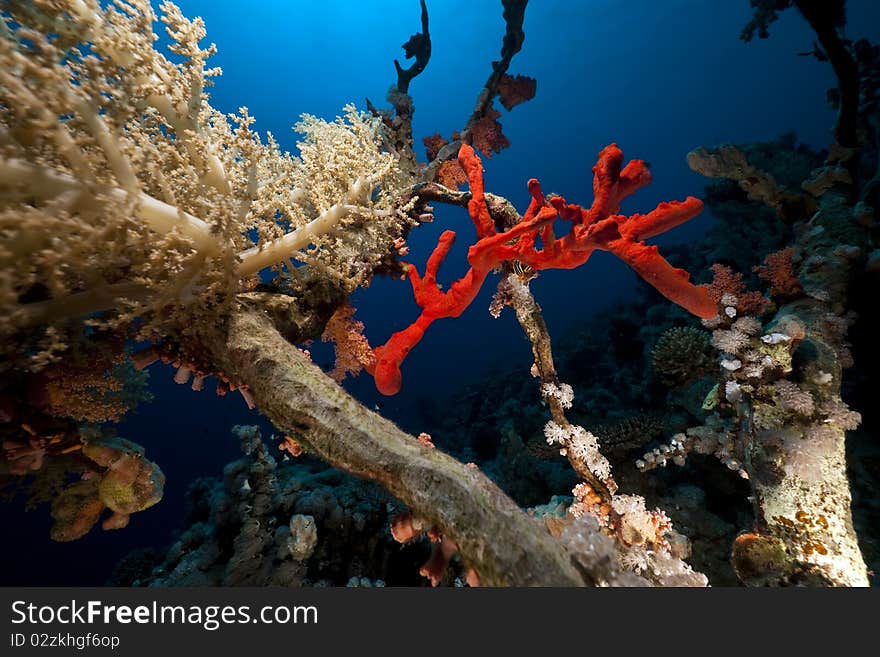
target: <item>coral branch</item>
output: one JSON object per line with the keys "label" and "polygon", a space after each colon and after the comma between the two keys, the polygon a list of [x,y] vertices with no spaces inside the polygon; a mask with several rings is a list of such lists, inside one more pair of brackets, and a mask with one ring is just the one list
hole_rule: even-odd
{"label": "coral branch", "polygon": [[376,481],[408,506],[419,517],[436,525],[457,545],[466,564],[475,570],[484,586],[580,585],[584,583],[564,549],[483,474],[458,462],[437,449],[425,447],[391,422],[361,406],[275,330],[267,316],[259,311],[236,312],[228,328],[206,337],[222,368],[247,384],[261,410],[276,425],[297,433],[318,456],[337,467],[355,475]]}
{"label": "coral branch", "polygon": [[[464,143],[459,152],[459,162],[468,177],[471,193],[468,211],[476,229],[477,241],[468,251],[469,271],[443,292],[436,283],[437,271],[455,239],[454,231],[444,231],[428,261],[424,277],[410,264],[407,270],[417,304],[423,309],[420,316],[410,327],[391,336],[387,343],[375,349],[376,363],[371,370],[378,390],[387,395],[397,394],[402,382],[400,367],[407,354],[421,339],[429,325],[436,319],[459,316],[474,299],[488,274],[504,262],[515,260],[536,270],[557,268],[570,269],[582,265],[596,249],[611,251],[662,294],[695,315],[706,318],[714,316],[718,310],[706,290],[690,283],[688,272],[673,267],[660,255],[657,247],[645,245],[641,240],[659,234],[696,216],[702,209],[702,202],[692,196],[682,202],[662,203],[649,214],[629,217],[617,214],[621,200],[649,182],[650,174],[643,161],[632,161],[623,168],[623,152],[614,144],[604,148],[594,169],[594,202],[588,210],[568,203],[561,197],[546,199],[537,180],[530,180],[528,185],[532,200],[523,218],[507,231],[498,234],[488,206],[484,189],[482,163],[472,147]],[[558,217],[573,224],[571,230],[561,238],[554,238],[551,223]],[[540,250],[534,246],[540,229],[543,246]]]}
{"label": "coral branch", "polygon": [[[0,185],[4,200],[11,200],[16,197],[27,196],[46,199],[71,191],[85,191],[85,185],[68,174],[15,159],[0,159]],[[144,193],[137,193],[135,197],[135,215],[156,232],[163,234],[176,230],[193,241],[195,248],[209,253],[217,250],[219,246],[207,223],[196,217]],[[101,192],[111,199],[120,202],[125,201],[130,192],[121,188],[109,187]]]}

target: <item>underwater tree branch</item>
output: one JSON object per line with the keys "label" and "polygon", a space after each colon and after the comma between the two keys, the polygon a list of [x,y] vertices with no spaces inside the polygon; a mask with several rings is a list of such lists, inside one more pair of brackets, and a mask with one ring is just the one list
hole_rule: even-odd
{"label": "underwater tree branch", "polygon": [[497,61],[492,62],[492,71],[479,95],[477,104],[466,124],[463,132],[467,131],[475,123],[484,117],[498,93],[498,87],[501,80],[506,73],[514,56],[520,51],[525,39],[525,34],[523,30],[523,23],[528,0],[501,0],[504,8],[503,15],[505,22],[505,34],[502,41],[501,58]]}
{"label": "underwater tree branch", "polygon": [[778,12],[794,6],[809,24],[816,34],[825,56],[830,62],[838,81],[839,99],[838,117],[834,131],[838,143],[846,148],[856,148],[860,145],[858,136],[859,86],[859,72],[855,59],[838,31],[846,22],[846,0],[750,0],[755,14],[741,32],[741,39],[748,42],[757,34],[760,39],[769,38],[769,25],[778,19]]}
{"label": "underwater tree branch", "polygon": [[839,108],[837,122],[835,128],[835,135],[840,145],[850,149],[858,147],[859,74],[856,62],[840,35],[836,25],[835,17],[839,15],[834,6],[837,2],[829,2],[825,0],[794,0],[795,5],[814,30],[821,45],[827,55],[838,81],[839,96]]}
{"label": "underwater tree branch", "polygon": [[[560,385],[554,362],[550,335],[540,307],[526,284],[522,282],[515,273],[509,273],[504,282],[510,291],[508,297],[515,311],[517,321],[531,344],[535,365],[541,385],[542,391],[559,389]],[[610,502],[613,493],[608,484],[592,472],[583,459],[577,458],[575,450],[566,447],[566,456],[579,478],[587,482],[606,504]],[[567,431],[572,425],[565,416],[564,407],[559,395],[543,394],[543,399],[549,408],[553,421]]]}
{"label": "underwater tree branch", "polygon": [[[867,570],[853,525],[845,446],[846,432],[859,426],[860,415],[850,410],[841,398],[843,369],[852,363],[844,341],[848,319],[844,316],[849,286],[869,243],[866,232],[853,221],[847,185],[837,184],[820,195],[816,213],[785,217],[795,223],[795,246],[801,258],[797,276],[804,292],[780,308],[755,343],[765,350],[768,367],[757,379],[734,366],[724,387],[736,410],[738,439],[743,446],[745,471],[752,489],[756,520],[754,530],[741,534],[734,543],[732,562],[742,582],[752,585],[806,584],[840,586],[868,586]],[[750,194],[782,215],[780,199],[788,193],[767,174],[754,168],[741,150],[733,146],[697,150],[687,156],[690,168],[707,176],[764,181],[759,194]],[[847,233],[834,233],[835,226],[848,226]],[[730,358],[742,356],[745,361],[748,342],[742,354],[732,352]],[[734,160],[742,166],[729,166]]]}
{"label": "underwater tree branch", "polygon": [[429,61],[431,53],[431,42],[429,30],[429,18],[425,0],[420,0],[421,12],[421,32],[414,34],[403,46],[407,59],[415,58],[414,63],[408,68],[404,69],[395,58],[394,63],[397,73],[397,89],[404,94],[408,93],[409,83],[425,69]]}
{"label": "underwater tree branch", "polygon": [[478,95],[475,107],[458,136],[442,147],[422,173],[421,178],[426,181],[434,180],[443,163],[456,158],[461,143],[471,143],[471,132],[474,126],[488,118],[494,99],[498,96],[500,83],[506,76],[512,59],[521,49],[525,39],[523,23],[528,0],[502,0],[505,25],[505,34],[503,38],[500,59],[492,62],[492,71]]}
{"label": "underwater tree branch", "polygon": [[478,573],[481,583],[491,586],[568,586],[585,584],[562,547],[483,474],[460,463],[436,449],[428,448],[355,400],[277,332],[269,317],[259,310],[244,309],[232,315],[227,331],[208,336],[217,363],[230,375],[247,384],[262,412],[278,427],[302,437],[318,456],[338,468],[380,484],[417,514],[437,525],[456,543],[465,562]]}

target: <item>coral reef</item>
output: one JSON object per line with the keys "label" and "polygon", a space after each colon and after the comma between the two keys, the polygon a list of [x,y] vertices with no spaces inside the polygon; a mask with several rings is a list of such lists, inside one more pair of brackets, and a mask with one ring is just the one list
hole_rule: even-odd
{"label": "coral reef", "polygon": [[[710,178],[705,204],[719,219],[703,242],[660,250],[644,242],[690,220],[703,211],[704,201],[661,202],[647,214],[620,215],[622,201],[652,180],[648,166],[611,143],[597,155],[590,208],[571,204],[529,179],[530,205],[521,216],[510,201],[485,190],[482,160],[509,147],[494,100],[510,111],[536,95],[536,80],[508,70],[524,43],[525,0],[503,0],[501,51],[460,130],[426,138],[428,163],[416,161],[410,85],[429,65],[433,48],[426,1],[420,0],[420,29],[406,41],[387,100],[390,109],[346,107],[335,121],[302,114],[297,157],[283,151],[271,134],[259,136],[247,106],[228,116],[213,107],[207,91],[221,71],[208,65],[217,48],[203,45],[205,26],[165,0],[156,15],[148,0],[7,2],[0,13],[0,405],[0,478],[11,495],[30,488],[30,504],[51,501],[52,539],[72,542],[94,528],[121,529],[163,496],[164,474],[145,452],[109,427],[146,399],[144,368],[161,359],[175,367],[174,382],[199,390],[215,375],[218,395],[235,390],[279,430],[277,445],[266,445],[257,426],[235,426],[243,456],[226,467],[221,481],[201,479],[191,487],[190,526],[162,557],[141,552],[117,570],[116,581],[142,585],[704,586],[708,584],[864,586],[870,578],[856,523],[873,516],[851,510],[871,479],[870,462],[847,468],[847,442],[863,418],[850,404],[846,371],[858,366],[847,335],[879,270],[874,218],[880,184],[880,130],[877,118],[878,47],[844,38],[845,2],[752,0],[755,14],[741,38],[766,37],[779,11],[794,7],[817,34],[812,56],[829,63],[836,77],[834,143],[818,155],[786,136],[775,142],[696,148],[686,158],[692,169]],[[434,320],[461,316],[493,271],[500,279],[489,311],[497,317],[509,306],[531,348],[532,362],[504,380],[480,388],[440,425],[411,436],[339,387],[344,376],[366,370],[384,396],[401,390],[401,366]],[[613,254],[644,280],[636,303],[598,318],[556,350],[530,283],[541,270],[579,268],[597,249]],[[381,346],[370,348],[349,297],[379,274],[408,279],[420,315]],[[422,273],[405,261],[409,233],[434,219],[432,202],[466,208],[476,233],[463,275],[443,289],[436,279],[456,234],[444,230]],[[305,349],[317,338],[335,343],[336,363],[328,376]],[[869,355],[876,322],[870,314],[854,332]],[[155,20],[166,26],[167,54],[156,49]],[[712,474],[717,459],[730,471]]]}
{"label": "coral reef", "polygon": [[[740,536],[734,546],[733,562],[741,578],[748,583],[816,580],[839,585],[867,585],[867,572],[852,525],[850,488],[845,466],[844,433],[859,426],[860,414],[850,411],[840,397],[842,370],[852,364],[843,337],[848,321],[839,315],[845,307],[847,286],[867,243],[867,235],[854,227],[845,189],[836,185],[821,193],[816,214],[801,216],[796,226],[796,247],[803,255],[796,272],[787,272],[784,278],[803,281],[803,289],[788,282],[783,291],[796,298],[781,306],[766,327],[760,320],[742,314],[736,290],[725,292],[720,299],[722,310],[714,324],[713,344],[722,352],[723,388],[719,388],[720,406],[728,406],[742,428],[733,437],[738,456],[724,456],[748,477],[754,491],[757,514],[755,532]],[[689,162],[703,172],[702,155],[694,155]],[[778,288],[776,277],[770,283]]]}
{"label": "coral reef", "polygon": [[392,500],[382,490],[315,462],[276,461],[263,441],[258,427],[236,427],[232,430],[239,436],[244,456],[226,467],[221,480],[199,480],[190,487],[189,527],[159,562],[153,554],[150,571],[140,565],[125,583],[143,586],[267,585],[290,586],[344,586],[355,580],[379,581],[400,585],[419,585],[418,561],[422,552],[417,547],[401,549],[388,532]]}

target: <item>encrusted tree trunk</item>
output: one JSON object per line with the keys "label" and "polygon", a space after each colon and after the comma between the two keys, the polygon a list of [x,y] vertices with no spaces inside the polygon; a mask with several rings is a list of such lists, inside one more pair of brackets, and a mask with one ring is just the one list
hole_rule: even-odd
{"label": "encrusted tree trunk", "polygon": [[378,483],[411,508],[416,515],[437,525],[457,546],[466,564],[475,570],[483,586],[567,586],[588,584],[578,573],[565,549],[478,470],[460,463],[439,450],[426,447],[391,422],[365,408],[328,377],[301,352],[280,335],[268,313],[262,310],[244,308],[230,319],[225,331],[208,337],[218,365],[237,380],[247,384],[261,411],[278,427],[303,439],[317,455],[336,467]]}
{"label": "encrusted tree trunk", "polygon": [[855,271],[864,265],[868,243],[865,228],[857,222],[858,207],[850,203],[849,176],[842,176],[840,160],[832,160],[802,186],[820,199],[780,187],[770,175],[755,168],[739,148],[725,145],[717,149],[697,149],[687,157],[692,169],[707,176],[736,180],[749,196],[774,208],[783,220],[794,222],[798,283],[802,288],[796,299],[780,307],[761,338],[745,338],[742,349],[726,348],[748,366],[732,360],[725,396],[736,405],[739,422],[737,439],[752,488],[756,519],[754,530],[737,537],[731,560],[742,582],[753,585],[814,584],[840,586],[868,586],[867,570],[853,526],[850,488],[846,470],[845,433],[857,427],[861,419],[841,399],[842,371],[853,363],[845,341],[849,320],[846,314],[847,292]]}
{"label": "encrusted tree trunk", "polygon": [[732,557],[737,574],[744,583],[755,585],[801,584],[805,585],[868,586],[867,571],[852,522],[850,485],[847,475],[845,445],[846,431],[858,425],[858,415],[848,410],[840,398],[841,364],[836,345],[830,342],[827,324],[829,312],[822,302],[802,300],[781,308],[768,329],[795,324],[805,327],[804,336],[793,355],[793,369],[788,379],[800,381],[800,389],[812,395],[813,414],[786,420],[780,428],[762,429],[756,415],[766,411],[769,404],[753,400],[742,420],[740,438],[744,444],[744,468],[748,473],[753,493],[756,522],[753,531],[739,536],[735,542]]}
{"label": "encrusted tree trunk", "polygon": [[[868,586],[868,575],[852,522],[850,485],[847,477],[845,443],[846,431],[857,428],[861,418],[840,399],[843,369],[853,364],[844,339],[849,321],[845,314],[848,285],[856,268],[864,265],[864,233],[857,225],[845,195],[826,191],[816,214],[796,227],[795,245],[802,256],[798,274],[806,296],[782,306],[765,330],[771,338],[778,332],[792,339],[791,367],[782,386],[777,383],[772,398],[762,397],[760,388],[751,400],[751,413],[742,427],[741,437],[745,440],[745,466],[752,484],[757,520],[756,533],[740,536],[734,545],[733,562],[742,580],[754,583],[816,583],[837,586]],[[781,428],[757,428],[756,415],[781,412],[787,413]]]}

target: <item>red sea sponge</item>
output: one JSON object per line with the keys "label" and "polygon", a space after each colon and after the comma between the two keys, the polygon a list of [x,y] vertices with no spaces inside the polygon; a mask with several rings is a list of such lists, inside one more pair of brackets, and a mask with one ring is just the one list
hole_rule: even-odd
{"label": "red sea sponge", "polygon": [[[455,239],[455,232],[446,230],[426,263],[424,276],[411,263],[405,266],[417,305],[423,310],[410,326],[392,335],[386,344],[375,348],[376,363],[367,367],[382,395],[394,395],[399,391],[402,379],[399,366],[435,319],[458,317],[475,298],[488,274],[506,261],[517,261],[535,270],[576,268],[586,262],[595,250],[610,251],[667,298],[699,317],[708,318],[717,315],[717,305],[705,288],[691,285],[687,271],[672,267],[660,254],[656,246],[647,245],[643,240],[657,235],[695,217],[703,208],[702,201],[692,197],[680,202],[661,203],[647,215],[618,215],[622,199],[650,182],[650,172],[643,161],[633,160],[623,167],[623,153],[614,143],[601,151],[594,172],[594,200],[589,208],[567,203],[561,196],[546,199],[537,180],[529,180],[528,187],[532,200],[521,220],[507,231],[498,233],[486,202],[482,163],[470,145],[463,144],[459,151],[459,163],[467,176],[471,194],[468,211],[477,233],[477,240],[468,250],[469,269],[463,277],[442,289],[437,283],[437,274]],[[553,223],[557,219],[570,223],[570,230],[561,237],[554,236]],[[540,236],[541,248],[536,244]]]}

